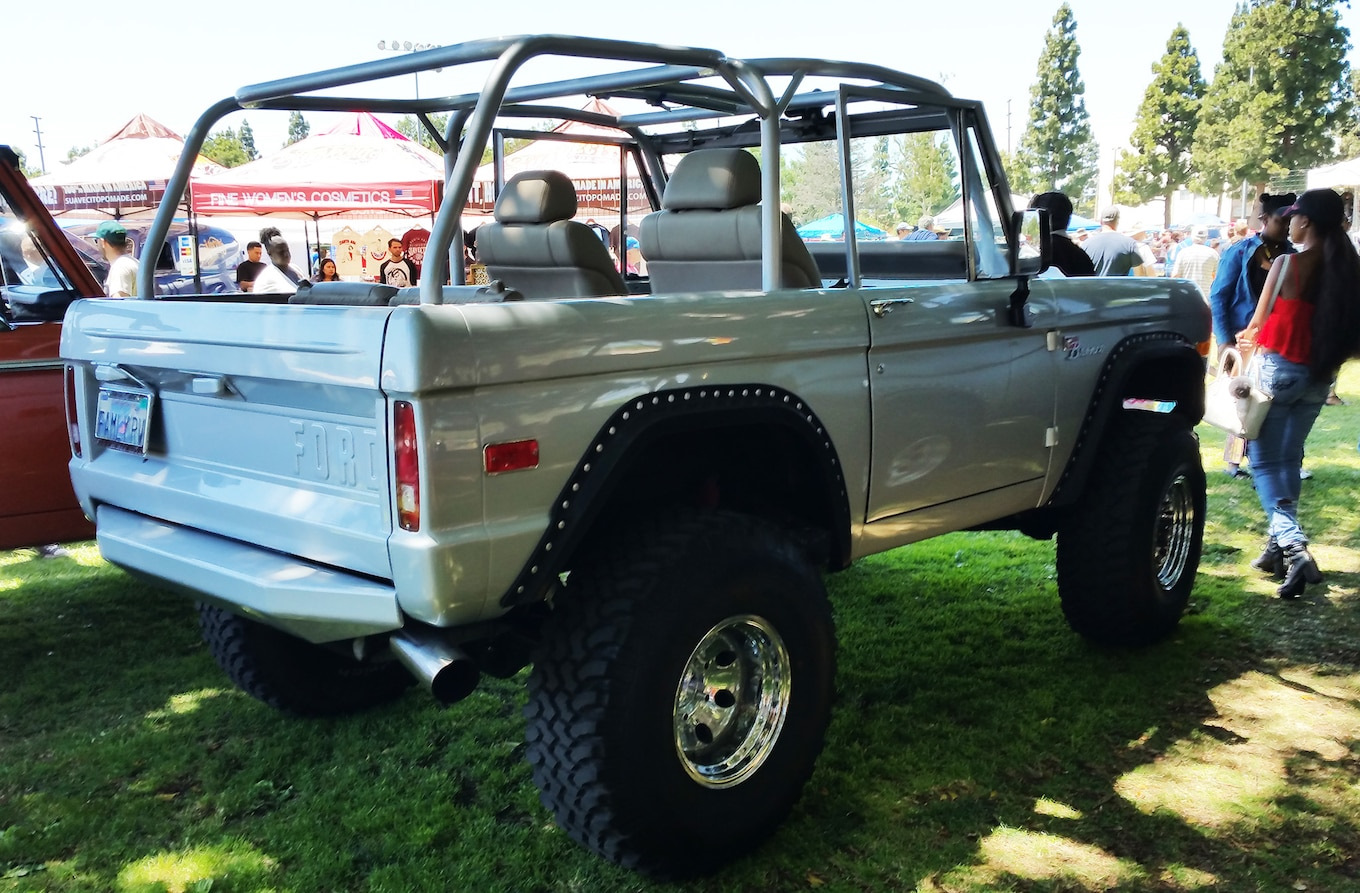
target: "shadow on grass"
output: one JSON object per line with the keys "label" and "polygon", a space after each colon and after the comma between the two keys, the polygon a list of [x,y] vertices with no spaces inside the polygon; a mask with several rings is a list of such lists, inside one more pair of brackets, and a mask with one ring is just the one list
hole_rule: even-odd
{"label": "shadow on grass", "polygon": [[762,849],[715,877],[686,885],[661,886],[609,865],[570,844],[539,805],[523,759],[522,680],[490,681],[465,702],[441,711],[420,692],[365,715],[316,722],[284,718],[233,690],[202,649],[188,602],[105,568],[35,569],[23,589],[0,593],[0,672],[10,681],[0,698],[0,873],[16,890],[149,889],[288,889],[689,890],[1055,890],[1342,889],[1356,879],[1344,856],[1357,849],[1356,720],[1359,697],[1353,636],[1339,646],[1336,631],[1360,631],[1354,572],[1332,572],[1328,586],[1296,604],[1282,603],[1244,567],[1251,532],[1239,523],[1208,558],[1189,615],[1171,641],[1147,650],[1106,652],[1088,646],[1067,629],[1058,606],[1051,545],[1008,534],[954,535],[866,560],[830,580],[840,636],[839,700],[822,759],[795,813]]}

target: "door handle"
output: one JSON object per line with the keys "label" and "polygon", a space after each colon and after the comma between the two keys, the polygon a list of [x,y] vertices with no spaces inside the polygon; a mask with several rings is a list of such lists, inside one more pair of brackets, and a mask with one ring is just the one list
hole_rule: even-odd
{"label": "door handle", "polygon": [[876,317],[881,319],[893,310],[893,308],[899,305],[908,305],[914,303],[914,298],[898,298],[877,300],[871,301],[870,305],[872,310]]}

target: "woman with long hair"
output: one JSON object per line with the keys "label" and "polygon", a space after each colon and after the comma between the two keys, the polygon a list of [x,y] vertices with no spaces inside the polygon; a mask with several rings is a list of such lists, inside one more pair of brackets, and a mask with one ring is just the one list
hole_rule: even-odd
{"label": "woman with long hair", "polygon": [[1360,354],[1360,257],[1344,228],[1344,209],[1341,197],[1331,189],[1308,190],[1280,214],[1289,222],[1289,238],[1299,253],[1275,259],[1253,317],[1236,339],[1243,353],[1254,349],[1259,355],[1261,388],[1274,397],[1258,438],[1248,445],[1254,484],[1267,519],[1269,543],[1252,565],[1284,579],[1276,591],[1281,598],[1297,598],[1309,583],[1320,583],[1324,578],[1308,548],[1308,539],[1297,518],[1304,443],[1327,397],[1333,379],[1344,361]]}
{"label": "woman with long hair", "polygon": [[321,260],[317,280],[318,282],[337,281],[341,281],[341,277],[338,275],[336,263],[333,258],[327,257]]}

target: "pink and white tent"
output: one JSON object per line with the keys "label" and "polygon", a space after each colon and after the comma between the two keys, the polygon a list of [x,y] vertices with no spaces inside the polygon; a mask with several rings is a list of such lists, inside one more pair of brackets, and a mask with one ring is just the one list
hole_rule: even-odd
{"label": "pink and white tent", "polygon": [[[46,206],[56,215],[72,212],[102,212],[121,216],[155,209],[163,196],[166,183],[183,151],[183,138],[145,114],[138,114],[122,128],[90,151],[57,170],[30,181]],[[206,176],[224,169],[200,155],[195,165],[195,175]]]}
{"label": "pink and white tent", "polygon": [[299,141],[257,161],[191,181],[192,208],[197,215],[298,213],[313,218],[363,211],[410,216],[433,215],[442,197],[444,171],[442,158],[365,112],[360,112],[331,129]]}

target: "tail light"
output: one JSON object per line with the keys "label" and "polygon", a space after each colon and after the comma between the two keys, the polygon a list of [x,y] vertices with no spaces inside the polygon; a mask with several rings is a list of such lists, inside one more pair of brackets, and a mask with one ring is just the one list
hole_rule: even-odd
{"label": "tail light", "polygon": [[420,496],[418,442],[413,405],[405,401],[394,401],[394,439],[396,482],[396,496],[398,523],[402,530],[417,531],[420,526]]}
{"label": "tail light", "polygon": [[68,438],[73,456],[77,458],[82,458],[82,448],[78,418],[75,381],[75,369],[67,363],[64,368],[64,380],[65,404]]}

